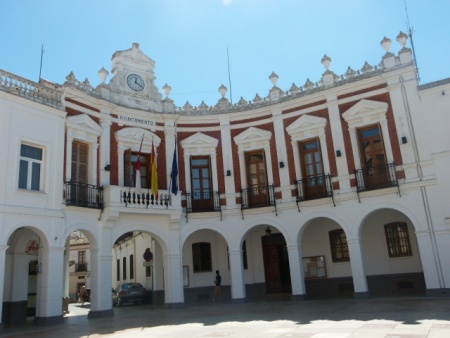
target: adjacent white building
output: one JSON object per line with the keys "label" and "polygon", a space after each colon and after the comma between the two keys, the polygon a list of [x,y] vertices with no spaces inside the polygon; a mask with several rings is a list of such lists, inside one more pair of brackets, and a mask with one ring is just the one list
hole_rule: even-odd
{"label": "adjacent white building", "polygon": [[[94,89],[87,80],[81,82],[71,73],[64,84],[36,83],[0,70],[0,159],[0,188],[0,277],[1,323],[23,322],[31,314],[36,324],[62,323],[62,299],[72,294],[69,277],[80,257],[70,257],[70,241],[74,232],[83,232],[89,243],[89,284],[91,295],[90,318],[112,316],[111,288],[123,282],[138,281],[153,293],[153,301],[175,306],[210,298],[216,269],[222,273],[223,300],[239,302],[281,292],[295,298],[348,296],[359,297],[408,293],[446,296],[450,288],[449,178],[446,171],[450,164],[450,137],[445,129],[450,123],[450,79],[419,86],[410,48],[406,47],[406,34],[398,34],[399,52],[390,52],[391,41],[385,37],[377,67],[365,62],[361,69],[335,75],[328,55],[321,60],[326,70],[316,83],[310,82],[284,90],[277,87],[278,74],[268,76],[273,85],[268,94],[232,105],[226,98],[227,87],[219,87],[221,97],[215,106],[176,106],[170,98],[170,86],[166,84],[161,95],[155,81],[155,62],[143,53],[138,44],[113,54],[111,77],[104,67],[99,72],[103,82]],[[136,174],[136,162],[140,162],[139,179]]]}

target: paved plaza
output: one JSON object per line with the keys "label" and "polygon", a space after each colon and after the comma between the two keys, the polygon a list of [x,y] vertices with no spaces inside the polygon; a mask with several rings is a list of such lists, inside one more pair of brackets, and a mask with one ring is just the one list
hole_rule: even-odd
{"label": "paved plaza", "polygon": [[151,305],[126,306],[119,308],[114,308],[115,316],[111,318],[97,319],[88,319],[89,303],[82,309],[79,304],[70,304],[70,313],[65,315],[64,324],[44,327],[37,327],[29,323],[20,327],[6,327],[0,337],[53,337],[61,338],[84,337],[128,337],[132,338],[143,337],[247,337],[262,338],[266,337],[317,338],[329,337],[334,338],[354,337],[369,338],[423,338],[450,338],[450,298],[412,297],[388,297],[356,300],[344,299],[295,301],[276,299],[237,304],[228,302],[215,303],[205,302],[185,305],[181,308],[169,309],[164,306]]}

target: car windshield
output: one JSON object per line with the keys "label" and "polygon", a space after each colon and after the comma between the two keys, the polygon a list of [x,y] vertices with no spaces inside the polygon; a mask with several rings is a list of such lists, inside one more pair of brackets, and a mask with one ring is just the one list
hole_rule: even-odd
{"label": "car windshield", "polygon": [[123,284],[121,287],[121,289],[125,290],[131,288],[140,288],[143,286],[139,283],[126,283],[128,284]]}

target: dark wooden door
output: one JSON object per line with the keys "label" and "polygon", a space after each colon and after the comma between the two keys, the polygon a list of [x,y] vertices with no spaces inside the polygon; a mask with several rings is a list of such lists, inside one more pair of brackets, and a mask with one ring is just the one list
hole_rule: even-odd
{"label": "dark wooden door", "polygon": [[282,234],[277,233],[270,236],[263,236],[262,241],[263,255],[265,272],[266,290],[267,293],[274,293],[291,292],[291,286],[290,271],[288,255],[286,246],[286,242]]}

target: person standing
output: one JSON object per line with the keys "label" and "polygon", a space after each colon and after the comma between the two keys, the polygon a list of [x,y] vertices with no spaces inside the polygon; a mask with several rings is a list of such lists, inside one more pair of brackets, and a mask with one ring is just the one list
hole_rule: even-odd
{"label": "person standing", "polygon": [[220,303],[221,291],[221,278],[219,270],[216,270],[216,276],[214,282],[215,283],[214,294],[212,301],[219,301]]}
{"label": "person standing", "polygon": [[81,306],[83,307],[86,300],[87,292],[87,291],[84,285],[83,285],[80,291],[80,298]]}

